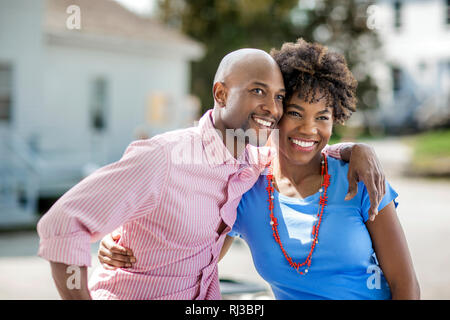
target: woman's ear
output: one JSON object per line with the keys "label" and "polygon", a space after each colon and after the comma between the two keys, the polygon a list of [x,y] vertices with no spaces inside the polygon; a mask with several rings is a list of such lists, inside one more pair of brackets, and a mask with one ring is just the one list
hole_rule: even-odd
{"label": "woman's ear", "polygon": [[227,88],[224,82],[216,82],[214,85],[213,90],[213,94],[215,105],[216,105],[222,108],[226,106],[227,92]]}

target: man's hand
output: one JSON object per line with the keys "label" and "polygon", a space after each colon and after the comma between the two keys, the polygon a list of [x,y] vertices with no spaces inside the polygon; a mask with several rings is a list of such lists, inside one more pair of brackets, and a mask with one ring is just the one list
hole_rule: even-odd
{"label": "man's hand", "polygon": [[116,243],[120,238],[120,233],[112,233],[107,235],[101,241],[98,253],[98,257],[100,262],[104,268],[110,270],[114,270],[118,268],[129,268],[137,261],[133,254],[132,250],[121,246]]}
{"label": "man's hand", "polygon": [[369,212],[369,219],[373,222],[378,212],[378,207],[385,194],[385,176],[381,164],[378,159],[374,150],[371,146],[362,143],[358,143],[348,147],[341,149],[341,158],[349,162],[348,178],[349,186],[345,200],[350,200],[358,193],[357,185],[359,181],[363,181],[367,189],[371,205]]}

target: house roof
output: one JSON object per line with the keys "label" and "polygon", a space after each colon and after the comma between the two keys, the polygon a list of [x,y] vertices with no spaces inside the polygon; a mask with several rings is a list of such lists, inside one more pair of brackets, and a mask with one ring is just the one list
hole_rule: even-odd
{"label": "house roof", "polygon": [[[150,50],[154,53],[155,49],[168,52],[160,49],[169,49],[175,53],[187,56],[188,59],[198,59],[203,56],[204,48],[200,43],[188,37],[177,30],[172,29],[151,18],[138,15],[127,9],[120,4],[112,0],[45,0],[45,10],[44,29],[49,41],[54,43],[73,44],[78,45],[101,46],[108,49],[114,49],[114,47],[144,52]],[[72,5],[77,5],[80,9],[81,28],[71,30],[65,25],[71,14],[66,12],[67,8]]]}

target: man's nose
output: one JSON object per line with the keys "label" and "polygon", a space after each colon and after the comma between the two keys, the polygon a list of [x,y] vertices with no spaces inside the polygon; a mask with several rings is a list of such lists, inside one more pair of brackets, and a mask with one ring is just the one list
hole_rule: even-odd
{"label": "man's nose", "polygon": [[272,98],[268,97],[263,107],[263,110],[269,112],[273,118],[274,117],[277,121],[281,118],[283,110],[283,106],[282,103],[277,102],[275,98]]}

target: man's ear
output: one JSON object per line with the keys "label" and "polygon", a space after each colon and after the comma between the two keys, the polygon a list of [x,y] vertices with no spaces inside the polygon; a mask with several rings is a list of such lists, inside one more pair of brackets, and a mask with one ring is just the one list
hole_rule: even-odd
{"label": "man's ear", "polygon": [[227,90],[228,90],[224,82],[216,82],[213,87],[213,94],[214,100],[216,105],[220,106],[222,108],[226,106],[227,94]]}

